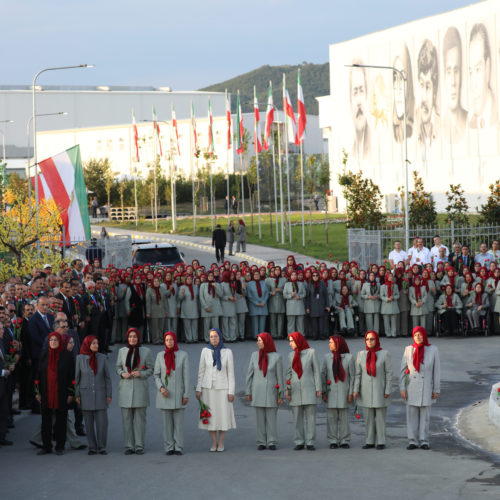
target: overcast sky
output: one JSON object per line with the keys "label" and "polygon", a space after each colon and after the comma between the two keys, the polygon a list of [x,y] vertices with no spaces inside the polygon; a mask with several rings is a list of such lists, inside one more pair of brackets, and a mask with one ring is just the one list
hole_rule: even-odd
{"label": "overcast sky", "polygon": [[30,84],[35,73],[45,67],[86,63],[97,65],[92,69],[51,72],[42,75],[38,84],[127,85],[171,86],[174,90],[191,90],[222,81],[266,64],[296,64],[303,61],[323,63],[328,61],[328,45],[410,21],[474,3],[474,0],[255,0],[251,1],[231,0],[134,0],[2,0],[2,68],[0,84]]}

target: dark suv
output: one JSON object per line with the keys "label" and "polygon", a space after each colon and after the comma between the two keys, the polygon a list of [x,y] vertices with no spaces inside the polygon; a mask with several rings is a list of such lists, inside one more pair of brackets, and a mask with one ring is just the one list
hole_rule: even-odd
{"label": "dark suv", "polygon": [[162,243],[158,244],[145,244],[136,246],[132,251],[132,265],[143,265],[148,264],[162,266],[174,266],[179,263],[184,263],[183,254],[174,245],[167,243]]}

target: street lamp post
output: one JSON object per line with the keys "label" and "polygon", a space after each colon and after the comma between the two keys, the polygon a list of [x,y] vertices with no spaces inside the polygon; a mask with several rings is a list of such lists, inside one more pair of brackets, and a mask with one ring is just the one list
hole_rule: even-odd
{"label": "street lamp post", "polygon": [[404,163],[405,165],[405,240],[406,248],[409,249],[409,217],[408,194],[408,163],[409,165],[408,156],[407,131],[406,95],[407,89],[407,78],[404,72],[392,66],[369,65],[359,64],[352,64],[345,67],[356,68],[367,68],[391,70],[397,74],[404,82],[403,88],[404,94],[404,133],[405,155]]}
{"label": "street lamp post", "polygon": [[53,67],[43,69],[36,73],[33,79],[32,86],[32,111],[33,125],[34,145],[34,149],[35,179],[35,189],[36,223],[37,230],[38,232],[39,214],[39,198],[38,175],[37,148],[36,123],[36,82],[39,76],[43,73],[49,71],[83,68],[90,68],[94,65],[82,64],[80,65]]}
{"label": "street lamp post", "polygon": [[[5,159],[6,155],[5,150],[5,133],[2,131],[0,131],[1,135],[2,133],[3,141],[3,148],[2,163],[5,163]],[[9,120],[1,120],[0,123],[13,123],[13,120],[7,119]]]}

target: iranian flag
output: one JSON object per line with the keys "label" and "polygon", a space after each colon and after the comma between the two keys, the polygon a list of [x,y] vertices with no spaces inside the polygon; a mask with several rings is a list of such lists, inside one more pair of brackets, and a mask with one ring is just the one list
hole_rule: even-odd
{"label": "iranian flag", "polygon": [[39,199],[53,200],[58,208],[65,231],[65,242],[76,242],[90,239],[91,234],[86,189],[82,166],[79,145],[77,145],[57,155],[44,160],[39,163],[41,173],[39,177]]}
{"label": "iranian flag", "polygon": [[243,119],[241,109],[239,90],[238,89],[237,98],[237,154],[242,154],[244,150],[243,139],[244,132]]}
{"label": "iranian flag", "polygon": [[271,131],[272,125],[274,121],[274,108],[272,92],[272,81],[269,82],[269,87],[267,105],[265,127],[264,138],[263,145],[264,149],[268,150],[270,146],[271,140]]}
{"label": "iranian flag", "polygon": [[174,129],[176,137],[176,139],[177,151],[179,156],[181,155],[180,150],[178,128],[176,117],[175,110],[173,103],[172,104],[171,110],[172,114],[172,125]]}
{"label": "iranian flag", "polygon": [[135,159],[138,163],[139,161],[139,156],[138,137],[138,132],[136,124],[135,117],[134,109],[132,107],[132,115],[133,131],[134,135],[135,155]]}
{"label": "iranian flag", "polygon": [[305,105],[302,87],[301,82],[300,71],[299,67],[298,72],[297,107],[298,119],[297,121],[298,123],[297,140],[298,144],[303,143],[305,135],[306,123],[307,122],[306,115]]}
{"label": "iranian flag", "polygon": [[258,101],[256,93],[256,88],[254,85],[254,140],[255,152],[258,153],[262,152],[261,134],[260,123],[260,116],[259,112]]}
{"label": "iranian flag", "polygon": [[157,116],[156,111],[154,105],[153,107],[153,122],[155,133],[156,136],[158,141],[160,154],[160,157],[162,157],[162,147],[160,137],[160,130],[159,125],[157,121]]}
{"label": "iranian flag", "polygon": [[194,107],[191,101],[191,117],[192,127],[194,139],[194,156],[198,158],[197,134],[196,127],[196,123],[194,111]]}
{"label": "iranian flag", "polygon": [[210,156],[212,156],[214,152],[215,148],[214,146],[213,127],[213,119],[211,107],[211,102],[209,97],[208,100],[208,126],[209,124],[208,137],[209,141],[208,148],[208,152]]}
{"label": "iranian flag", "polygon": [[283,107],[285,115],[286,123],[288,134],[288,142],[298,145],[297,132],[297,127],[292,105],[288,91],[285,86],[285,77],[283,80]]}
{"label": "iranian flag", "polygon": [[231,112],[228,95],[227,89],[225,89],[225,106],[226,110],[227,128],[227,149],[230,150],[232,145],[231,130]]}

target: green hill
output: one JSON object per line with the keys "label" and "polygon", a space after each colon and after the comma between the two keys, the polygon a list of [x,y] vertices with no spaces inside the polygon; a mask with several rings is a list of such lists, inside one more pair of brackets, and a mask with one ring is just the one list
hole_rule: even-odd
{"label": "green hill", "polygon": [[203,88],[202,91],[216,91],[223,92],[226,88],[232,95],[232,111],[236,113],[236,93],[239,88],[243,112],[251,112],[253,108],[253,88],[255,84],[261,110],[267,101],[269,81],[272,81],[274,103],[281,111],[282,107],[282,84],[283,74],[286,74],[286,84],[295,112],[297,100],[297,69],[301,67],[301,78],[307,114],[318,114],[318,104],[315,98],[319,96],[328,95],[330,91],[329,84],[329,63],[315,64],[304,62],[300,65],[264,66],[226,81]]}

